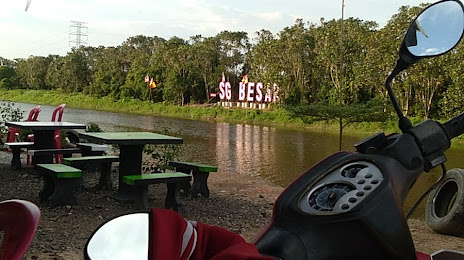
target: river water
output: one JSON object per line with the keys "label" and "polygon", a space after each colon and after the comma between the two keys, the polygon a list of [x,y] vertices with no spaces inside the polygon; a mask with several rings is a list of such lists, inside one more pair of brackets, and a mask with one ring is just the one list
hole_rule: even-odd
{"label": "river water", "polygon": [[[96,122],[105,132],[118,131],[151,131],[162,133],[167,130],[169,135],[178,136],[184,139],[181,158],[185,160],[217,165],[220,172],[235,173],[262,177],[278,185],[285,187],[303,172],[319,161],[338,150],[338,135],[320,131],[303,131],[283,129],[272,127],[196,121],[119,113],[113,113],[89,110],[66,108],[63,115],[63,121],[81,123]],[[435,182],[441,173],[436,169],[430,173],[423,174],[416,183],[411,191],[405,206],[406,210],[411,207],[420,195]],[[461,167],[464,150],[460,149],[449,149],[446,154],[448,158],[447,169]],[[362,135],[355,136],[344,136],[343,150],[354,151],[354,144],[367,137]],[[42,121],[49,121],[54,107],[50,106],[42,106],[38,119]],[[25,118],[34,105],[21,103],[14,104],[25,111]],[[414,216],[422,218],[424,210],[423,202]]]}

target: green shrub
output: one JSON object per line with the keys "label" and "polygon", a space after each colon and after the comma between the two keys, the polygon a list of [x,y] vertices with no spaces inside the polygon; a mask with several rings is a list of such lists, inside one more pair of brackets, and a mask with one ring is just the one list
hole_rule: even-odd
{"label": "green shrub", "polygon": [[93,122],[88,122],[86,126],[86,132],[103,132],[103,131],[97,123]]}
{"label": "green shrub", "polygon": [[23,112],[19,107],[15,107],[15,105],[13,102],[5,101],[1,101],[0,104],[0,113],[1,117],[0,122],[0,143],[2,143],[2,145],[5,138],[5,137],[8,132],[8,128],[5,124],[6,122],[11,121],[20,121],[23,117],[24,110]]}
{"label": "green shrub", "polygon": [[[151,160],[143,161],[143,172],[166,172],[166,170],[172,168],[168,164],[169,161],[175,161],[180,159],[181,153],[181,148],[182,148],[180,144],[153,144],[149,145],[146,145],[144,149],[144,153],[150,157]],[[169,130],[165,127],[163,131],[163,134],[167,135]],[[180,131],[174,135],[181,136],[181,131]]]}

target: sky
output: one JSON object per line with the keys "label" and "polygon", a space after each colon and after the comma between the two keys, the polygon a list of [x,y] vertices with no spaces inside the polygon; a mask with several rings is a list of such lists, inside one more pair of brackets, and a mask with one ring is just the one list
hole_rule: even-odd
{"label": "sky", "polygon": [[[297,18],[301,18],[306,22],[312,22],[318,24],[321,18],[328,20],[341,18],[342,8],[342,0],[216,0],[51,0],[32,0],[27,11],[25,9],[27,0],[3,0],[0,9],[0,57],[8,59],[27,58],[31,55],[38,56],[47,56],[51,54],[64,56],[75,45],[76,37],[72,35],[76,30],[71,21],[84,22],[83,32],[88,37],[81,37],[86,46],[119,46],[128,38],[136,35],[157,36],[168,39],[174,36],[187,39],[194,35],[213,36],[224,30],[247,32],[250,39],[256,36],[255,32],[265,28],[275,34],[287,27],[292,26]],[[344,0],[344,18],[352,17],[367,21],[376,21],[380,27],[384,26],[391,17],[398,12],[398,8],[403,5],[416,6],[422,3],[436,1],[410,0]]]}

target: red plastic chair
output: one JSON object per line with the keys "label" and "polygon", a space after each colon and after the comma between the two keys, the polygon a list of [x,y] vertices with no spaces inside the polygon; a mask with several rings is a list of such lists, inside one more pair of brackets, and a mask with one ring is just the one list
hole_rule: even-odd
{"label": "red plastic chair", "polygon": [[[64,109],[66,105],[67,104],[62,104],[57,107],[54,110],[52,114],[51,121],[54,122],[61,122],[62,120]],[[61,130],[57,129],[54,133],[54,148],[57,149],[61,149]],[[62,163],[63,155],[61,154],[56,154],[55,157],[55,162],[58,163]],[[27,155],[27,163],[29,164],[33,164],[33,162],[31,162],[30,157],[31,156]],[[32,141],[34,141],[34,137],[33,134],[32,134],[27,137]]]}
{"label": "red plastic chair", "polygon": [[[65,106],[66,106],[66,104],[62,104],[55,108],[55,110],[53,112],[51,121],[61,122]],[[61,130],[59,129],[54,132],[54,148],[57,149],[61,149]],[[62,163],[63,157],[63,155],[61,154],[57,154],[56,153],[55,158],[56,163]]]}
{"label": "red plastic chair", "polygon": [[3,237],[3,242],[0,251],[0,260],[21,260],[28,249],[33,239],[40,217],[40,211],[37,206],[30,202],[22,200],[9,200],[0,202],[0,230],[4,232]]}
{"label": "red plastic chair", "polygon": [[[20,133],[20,129],[12,127],[10,127],[9,126],[8,131],[6,142],[15,142],[16,138],[16,136]],[[40,111],[41,106],[36,106],[31,109],[27,119],[24,121],[37,121],[37,118],[41,110]]]}

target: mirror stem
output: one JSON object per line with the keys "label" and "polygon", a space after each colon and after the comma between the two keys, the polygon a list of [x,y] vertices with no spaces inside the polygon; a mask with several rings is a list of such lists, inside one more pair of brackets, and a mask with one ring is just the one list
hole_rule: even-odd
{"label": "mirror stem", "polygon": [[409,66],[407,64],[400,59],[399,59],[394,69],[390,75],[388,77],[385,84],[388,94],[399,119],[399,127],[402,132],[404,132],[408,130],[413,127],[411,121],[407,118],[404,115],[397,99],[395,95],[391,86],[391,83],[394,77]]}

